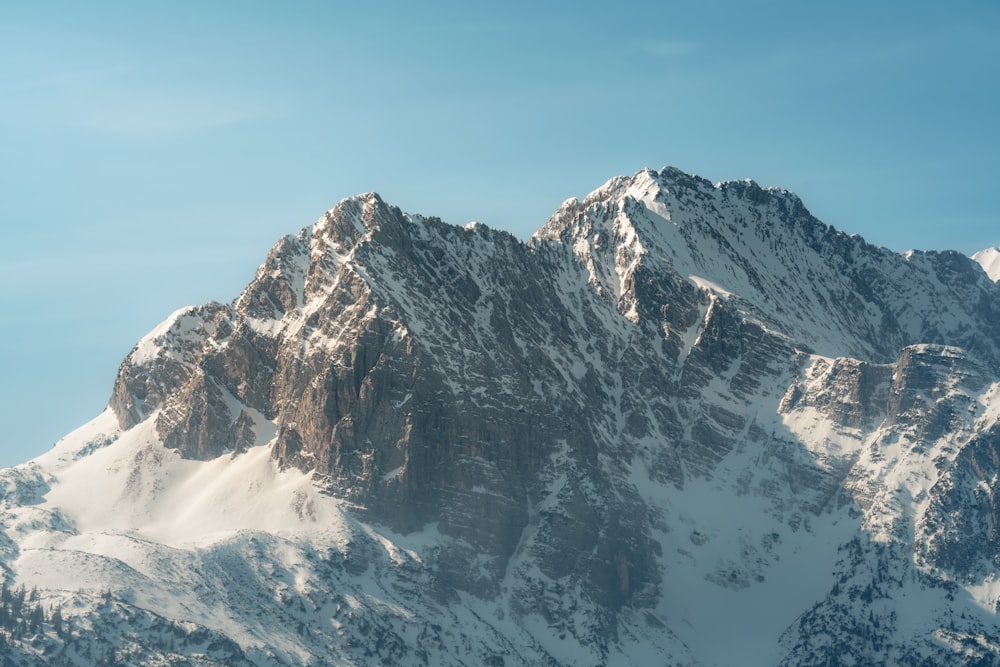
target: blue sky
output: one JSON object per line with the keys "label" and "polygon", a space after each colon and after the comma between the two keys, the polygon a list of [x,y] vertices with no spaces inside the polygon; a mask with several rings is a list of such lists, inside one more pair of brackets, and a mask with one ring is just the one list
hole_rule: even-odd
{"label": "blue sky", "polygon": [[588,193],[613,175],[669,164],[716,181],[743,178],[791,189],[825,222],[895,250],[949,248],[968,253],[1000,243],[995,197],[1000,176],[1000,4],[994,2],[660,2],[352,3],[324,2],[7,2],[0,10],[0,322],[0,466],[31,458],[104,408],[118,364],[139,338],[180,305],[235,298],[276,238],[305,226],[344,197],[373,189],[404,209],[460,224],[474,219],[527,238],[564,199]]}

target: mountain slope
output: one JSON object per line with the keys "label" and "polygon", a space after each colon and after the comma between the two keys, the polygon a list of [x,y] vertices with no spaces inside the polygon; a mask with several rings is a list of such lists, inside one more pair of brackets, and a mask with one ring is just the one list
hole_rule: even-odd
{"label": "mountain slope", "polygon": [[1000,281],[1000,248],[996,247],[992,247],[978,252],[972,256],[972,259],[981,265],[983,269],[994,282]]}
{"label": "mountain slope", "polygon": [[892,253],[836,231],[813,218],[794,194],[744,181],[717,185],[670,168],[613,179],[583,200],[568,200],[527,244],[478,224],[462,228],[403,212],[370,193],[344,201],[297,235],[281,239],[233,305],[212,304],[179,310],[137,344],[120,368],[107,411],[32,463],[1,471],[0,565],[12,586],[38,587],[33,605],[59,606],[61,633],[50,620],[7,639],[23,664],[90,664],[97,658],[172,664],[936,664],[999,659],[996,519],[1000,289],[973,260],[951,252]]}

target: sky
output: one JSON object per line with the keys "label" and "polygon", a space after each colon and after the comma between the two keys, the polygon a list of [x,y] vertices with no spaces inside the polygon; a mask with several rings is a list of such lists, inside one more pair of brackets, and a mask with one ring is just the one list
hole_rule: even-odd
{"label": "sky", "polygon": [[27,461],[105,408],[119,364],[139,338],[181,305],[234,300],[278,238],[308,225],[343,198],[372,190],[408,212],[435,215],[458,225],[475,220],[527,239],[568,197],[582,197],[615,175],[670,165],[715,181],[747,178],[790,189],[824,222],[892,249],[955,249],[967,254],[1000,243],[1000,218],[995,203],[1000,177],[1000,4],[994,1],[809,3],[787,0],[673,2],[308,2],[72,2],[5,0],[0,13],[0,467]]}

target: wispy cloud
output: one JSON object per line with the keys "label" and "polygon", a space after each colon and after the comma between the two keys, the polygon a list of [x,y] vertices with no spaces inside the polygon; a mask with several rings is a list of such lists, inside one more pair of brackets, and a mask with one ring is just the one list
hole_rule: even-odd
{"label": "wispy cloud", "polygon": [[232,125],[275,116],[280,113],[280,104],[249,94],[216,92],[202,89],[179,87],[136,89],[106,91],[102,94],[90,97],[77,111],[79,124],[84,128],[101,132],[119,134],[157,134],[180,133],[216,129]]}
{"label": "wispy cloud", "polygon": [[25,69],[23,62],[16,62],[12,57],[0,69],[3,73],[0,77],[0,89],[7,95],[23,94],[40,91],[54,91],[76,89],[104,84],[127,75],[134,69],[126,65],[97,66],[91,67],[86,66],[52,71]]}
{"label": "wispy cloud", "polygon": [[[168,63],[144,68],[122,64],[96,66],[91,64],[49,71],[8,68],[8,74],[0,78],[0,93],[6,104],[0,115],[13,125],[37,124],[62,125],[96,132],[127,135],[158,135],[212,130],[231,125],[279,116],[285,111],[283,102],[276,96],[235,84],[220,85],[203,78],[187,78],[172,70],[178,67]],[[192,66],[181,63],[181,74]]]}
{"label": "wispy cloud", "polygon": [[726,65],[775,71],[808,69],[813,72],[840,72],[846,74],[865,72],[874,67],[914,66],[918,63],[942,61],[946,58],[959,59],[961,54],[971,58],[988,54],[994,56],[1000,49],[1000,33],[988,27],[959,23],[920,29],[901,29],[893,34],[867,34],[859,37],[847,38],[833,34],[825,38],[807,43],[781,43],[775,46],[764,44],[758,51],[742,53],[734,64],[731,59]]}
{"label": "wispy cloud", "polygon": [[660,40],[662,41],[648,42],[642,45],[642,51],[647,55],[652,57],[664,59],[689,56],[695,54],[701,50],[701,45],[697,42],[681,40]]}

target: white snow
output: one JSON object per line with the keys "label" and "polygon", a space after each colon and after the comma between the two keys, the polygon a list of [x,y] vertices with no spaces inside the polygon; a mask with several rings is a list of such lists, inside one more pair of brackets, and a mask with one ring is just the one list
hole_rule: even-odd
{"label": "white snow", "polygon": [[[704,665],[774,665],[782,658],[778,639],[805,609],[824,597],[831,587],[838,546],[855,534],[859,524],[842,512],[814,516],[797,522],[777,514],[772,502],[757,495],[740,493],[734,481],[722,475],[714,479],[691,478],[680,488],[651,481],[642,464],[634,463],[631,478],[643,498],[662,511],[672,529],[655,534],[663,548],[664,578],[657,614]],[[735,452],[719,467],[739,472],[760,469],[751,452]]]}
{"label": "white snow", "polygon": [[989,247],[972,255],[972,259],[977,262],[994,282],[1000,281],[1000,247]]}
{"label": "white snow", "polygon": [[182,316],[192,310],[193,306],[186,306],[176,310],[139,341],[130,355],[133,364],[140,365],[148,362],[154,359],[159,351],[162,338],[171,330]]}
{"label": "white snow", "polygon": [[[270,455],[270,447],[263,443],[236,457],[224,456],[205,462],[182,460],[176,451],[164,449],[154,431],[155,414],[123,435],[115,442],[75,462],[59,456],[53,470],[56,480],[42,508],[60,513],[69,519],[78,532],[88,534],[126,532],[173,547],[206,546],[247,530],[290,535],[335,531],[344,524],[343,511],[338,501],[318,493],[309,476],[295,469],[280,471]],[[108,413],[91,423],[91,432],[104,426]],[[35,460],[45,469],[54,452]],[[67,437],[58,448],[72,451],[74,446]]]}

